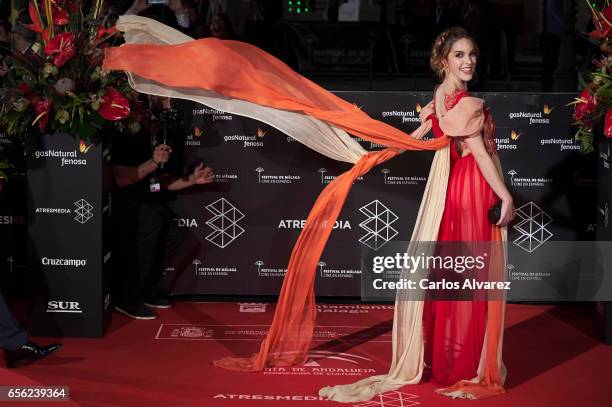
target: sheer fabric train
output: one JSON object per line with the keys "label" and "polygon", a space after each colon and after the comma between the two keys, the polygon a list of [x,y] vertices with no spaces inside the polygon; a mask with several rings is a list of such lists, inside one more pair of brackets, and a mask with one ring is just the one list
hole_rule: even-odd
{"label": "sheer fabric train", "polygon": [[[212,38],[196,40],[153,20],[136,16],[120,16],[117,28],[125,33],[126,45],[106,50],[104,68],[108,70],[123,70],[128,73],[130,85],[139,92],[192,100],[218,110],[253,118],[269,124],[311,148],[333,159],[353,163],[353,167],[326,186],[317,199],[292,252],[271,327],[257,354],[247,358],[229,357],[214,362],[216,366],[235,370],[256,371],[268,366],[284,366],[304,363],[307,359],[315,324],[314,281],[317,263],[354,180],[375,166],[407,150],[436,150],[408,252],[417,249],[418,242],[436,241],[444,205],[450,165],[449,137],[441,137],[426,141],[418,140],[431,129],[431,121],[426,121],[410,135],[379,121],[372,119],[354,105],[330,93],[297,74],[280,61],[256,47],[236,41],[224,41]],[[327,396],[336,401],[366,400],[377,394],[419,381],[423,372],[422,302],[417,298],[411,301],[397,298],[393,332],[393,362],[388,375],[368,379],[349,388],[328,392]],[[489,389],[488,383],[503,383],[504,372],[501,355],[503,316],[503,302],[498,302],[500,308],[490,307],[487,325],[487,333],[477,377],[472,382],[481,389]],[[472,134],[482,127],[482,99],[468,97],[439,121],[447,136],[462,136]],[[488,390],[481,394],[471,391],[472,384],[462,382],[448,392],[450,396],[479,397],[488,395]],[[348,133],[389,147],[380,151],[367,152]],[[504,241],[506,231],[503,227],[499,235]]]}

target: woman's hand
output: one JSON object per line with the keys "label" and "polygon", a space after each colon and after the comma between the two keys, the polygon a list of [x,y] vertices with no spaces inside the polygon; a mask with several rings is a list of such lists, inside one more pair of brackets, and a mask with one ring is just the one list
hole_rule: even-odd
{"label": "woman's hand", "polygon": [[431,114],[434,113],[433,102],[432,100],[430,103],[423,107],[419,113],[419,116],[421,123],[424,123]]}
{"label": "woman's hand", "polygon": [[511,197],[507,197],[509,198],[502,199],[501,214],[500,218],[496,225],[500,227],[506,226],[514,219],[515,215],[515,210],[513,205],[513,201]]}

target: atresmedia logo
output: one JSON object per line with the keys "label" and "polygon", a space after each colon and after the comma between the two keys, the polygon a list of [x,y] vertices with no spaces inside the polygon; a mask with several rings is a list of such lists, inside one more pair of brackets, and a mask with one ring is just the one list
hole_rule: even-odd
{"label": "atresmedia logo", "polygon": [[[94,215],[93,211],[94,207],[88,202],[84,198],[74,202],[74,211],[75,215],[73,219],[80,224],[84,224],[90,220]],[[72,214],[73,211],[69,208],[60,208],[38,207],[35,211],[36,214],[46,214],[53,215]]]}

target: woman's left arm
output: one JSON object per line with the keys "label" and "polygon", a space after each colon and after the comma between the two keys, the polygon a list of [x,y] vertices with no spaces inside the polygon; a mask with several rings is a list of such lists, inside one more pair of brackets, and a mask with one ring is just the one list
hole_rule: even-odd
{"label": "woman's left arm", "polygon": [[512,197],[503,180],[499,174],[495,165],[491,157],[487,151],[482,137],[479,134],[474,136],[462,137],[463,141],[472,153],[483,176],[492,189],[502,201],[501,216],[497,224],[499,226],[506,226],[512,219],[514,215],[514,209]]}
{"label": "woman's left arm", "polygon": [[419,116],[421,123],[423,123],[427,120],[430,115],[434,113],[433,100],[419,110]]}

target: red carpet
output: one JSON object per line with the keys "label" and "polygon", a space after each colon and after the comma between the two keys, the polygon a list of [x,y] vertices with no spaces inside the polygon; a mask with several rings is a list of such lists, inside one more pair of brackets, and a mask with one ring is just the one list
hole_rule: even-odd
{"label": "red carpet", "polygon": [[[0,385],[25,385],[70,386],[70,403],[36,403],[31,405],[134,406],[306,406],[343,406],[338,403],[319,400],[317,390],[325,385],[351,382],[363,377],[386,372],[390,357],[391,306],[365,305],[321,305],[318,321],[317,338],[310,363],[301,367],[268,370],[260,373],[229,372],[213,367],[211,361],[222,356],[235,354],[246,355],[255,351],[271,318],[273,305],[242,305],[235,303],[178,303],[175,308],[159,312],[160,318],[153,321],[133,321],[115,313],[113,326],[104,339],[65,339],[61,352],[36,364],[13,370],[0,369]],[[371,402],[352,404],[359,407],[442,406],[475,405],[481,406],[538,407],[556,406],[612,407],[612,348],[600,344],[592,333],[593,324],[589,307],[563,306],[565,307],[509,305],[507,311],[507,325],[504,349],[504,359],[509,371],[506,396],[480,401],[452,400],[436,395],[429,383],[405,387]],[[31,403],[13,403],[22,406]]]}

